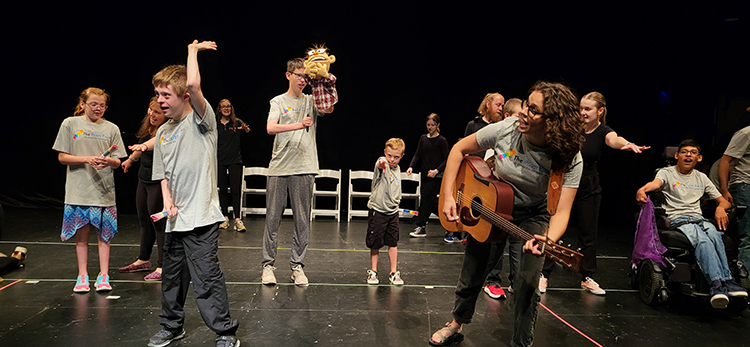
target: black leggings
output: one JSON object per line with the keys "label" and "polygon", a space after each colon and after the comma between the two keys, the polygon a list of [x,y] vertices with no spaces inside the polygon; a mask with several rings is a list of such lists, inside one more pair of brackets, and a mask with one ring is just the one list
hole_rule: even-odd
{"label": "black leggings", "polygon": [[[218,174],[219,196],[220,203],[223,215],[232,218],[241,218],[240,212],[242,192],[243,164],[233,164],[231,165],[218,165]],[[233,209],[233,217],[229,215],[228,206],[229,208],[229,196],[230,194],[227,188],[231,188],[231,201]]]}
{"label": "black leggings", "polygon": [[150,260],[151,254],[153,249],[154,241],[156,241],[158,248],[158,256],[157,267],[162,267],[163,261],[163,255],[165,228],[166,218],[156,222],[151,221],[150,215],[159,212],[163,211],[163,200],[160,183],[147,184],[139,180],[136,193],[136,207],[141,230],[140,251],[139,260],[146,261]]}
{"label": "black leggings", "polygon": [[426,225],[430,217],[431,213],[439,213],[437,204],[438,200],[438,195],[440,191],[442,178],[431,178],[424,174],[422,178],[420,189],[420,195],[421,201],[418,210],[419,215],[414,218],[414,224],[422,227]]}

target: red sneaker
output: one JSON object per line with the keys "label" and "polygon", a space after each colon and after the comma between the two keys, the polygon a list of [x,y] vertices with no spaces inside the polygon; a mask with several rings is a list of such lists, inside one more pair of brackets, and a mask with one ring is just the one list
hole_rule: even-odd
{"label": "red sneaker", "polygon": [[500,299],[505,300],[507,297],[506,293],[500,285],[495,284],[493,285],[485,286],[484,289],[485,293],[487,293],[491,298],[496,299]]}

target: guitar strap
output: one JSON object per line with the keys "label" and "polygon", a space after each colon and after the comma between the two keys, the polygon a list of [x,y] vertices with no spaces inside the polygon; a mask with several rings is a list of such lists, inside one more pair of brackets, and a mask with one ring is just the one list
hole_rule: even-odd
{"label": "guitar strap", "polygon": [[555,215],[557,207],[561,193],[563,176],[564,176],[564,165],[559,165],[554,162],[551,167],[550,177],[548,185],[547,198],[547,210],[550,215]]}

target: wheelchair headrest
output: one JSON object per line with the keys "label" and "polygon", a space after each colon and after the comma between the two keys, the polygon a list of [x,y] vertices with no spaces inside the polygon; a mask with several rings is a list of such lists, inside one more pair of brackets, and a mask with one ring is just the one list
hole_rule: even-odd
{"label": "wheelchair headrest", "polygon": [[673,146],[669,146],[664,148],[662,155],[668,165],[675,165],[676,163],[675,155],[678,151],[678,147]]}

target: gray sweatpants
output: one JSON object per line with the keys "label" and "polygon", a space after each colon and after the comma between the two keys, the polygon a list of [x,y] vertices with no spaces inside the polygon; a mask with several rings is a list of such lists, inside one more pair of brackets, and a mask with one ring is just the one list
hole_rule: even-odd
{"label": "gray sweatpants", "polygon": [[266,221],[263,239],[263,257],[262,266],[274,265],[278,246],[278,232],[288,195],[295,223],[291,248],[290,267],[303,266],[308,244],[310,229],[310,219],[314,177],[311,175],[267,176],[266,197]]}

